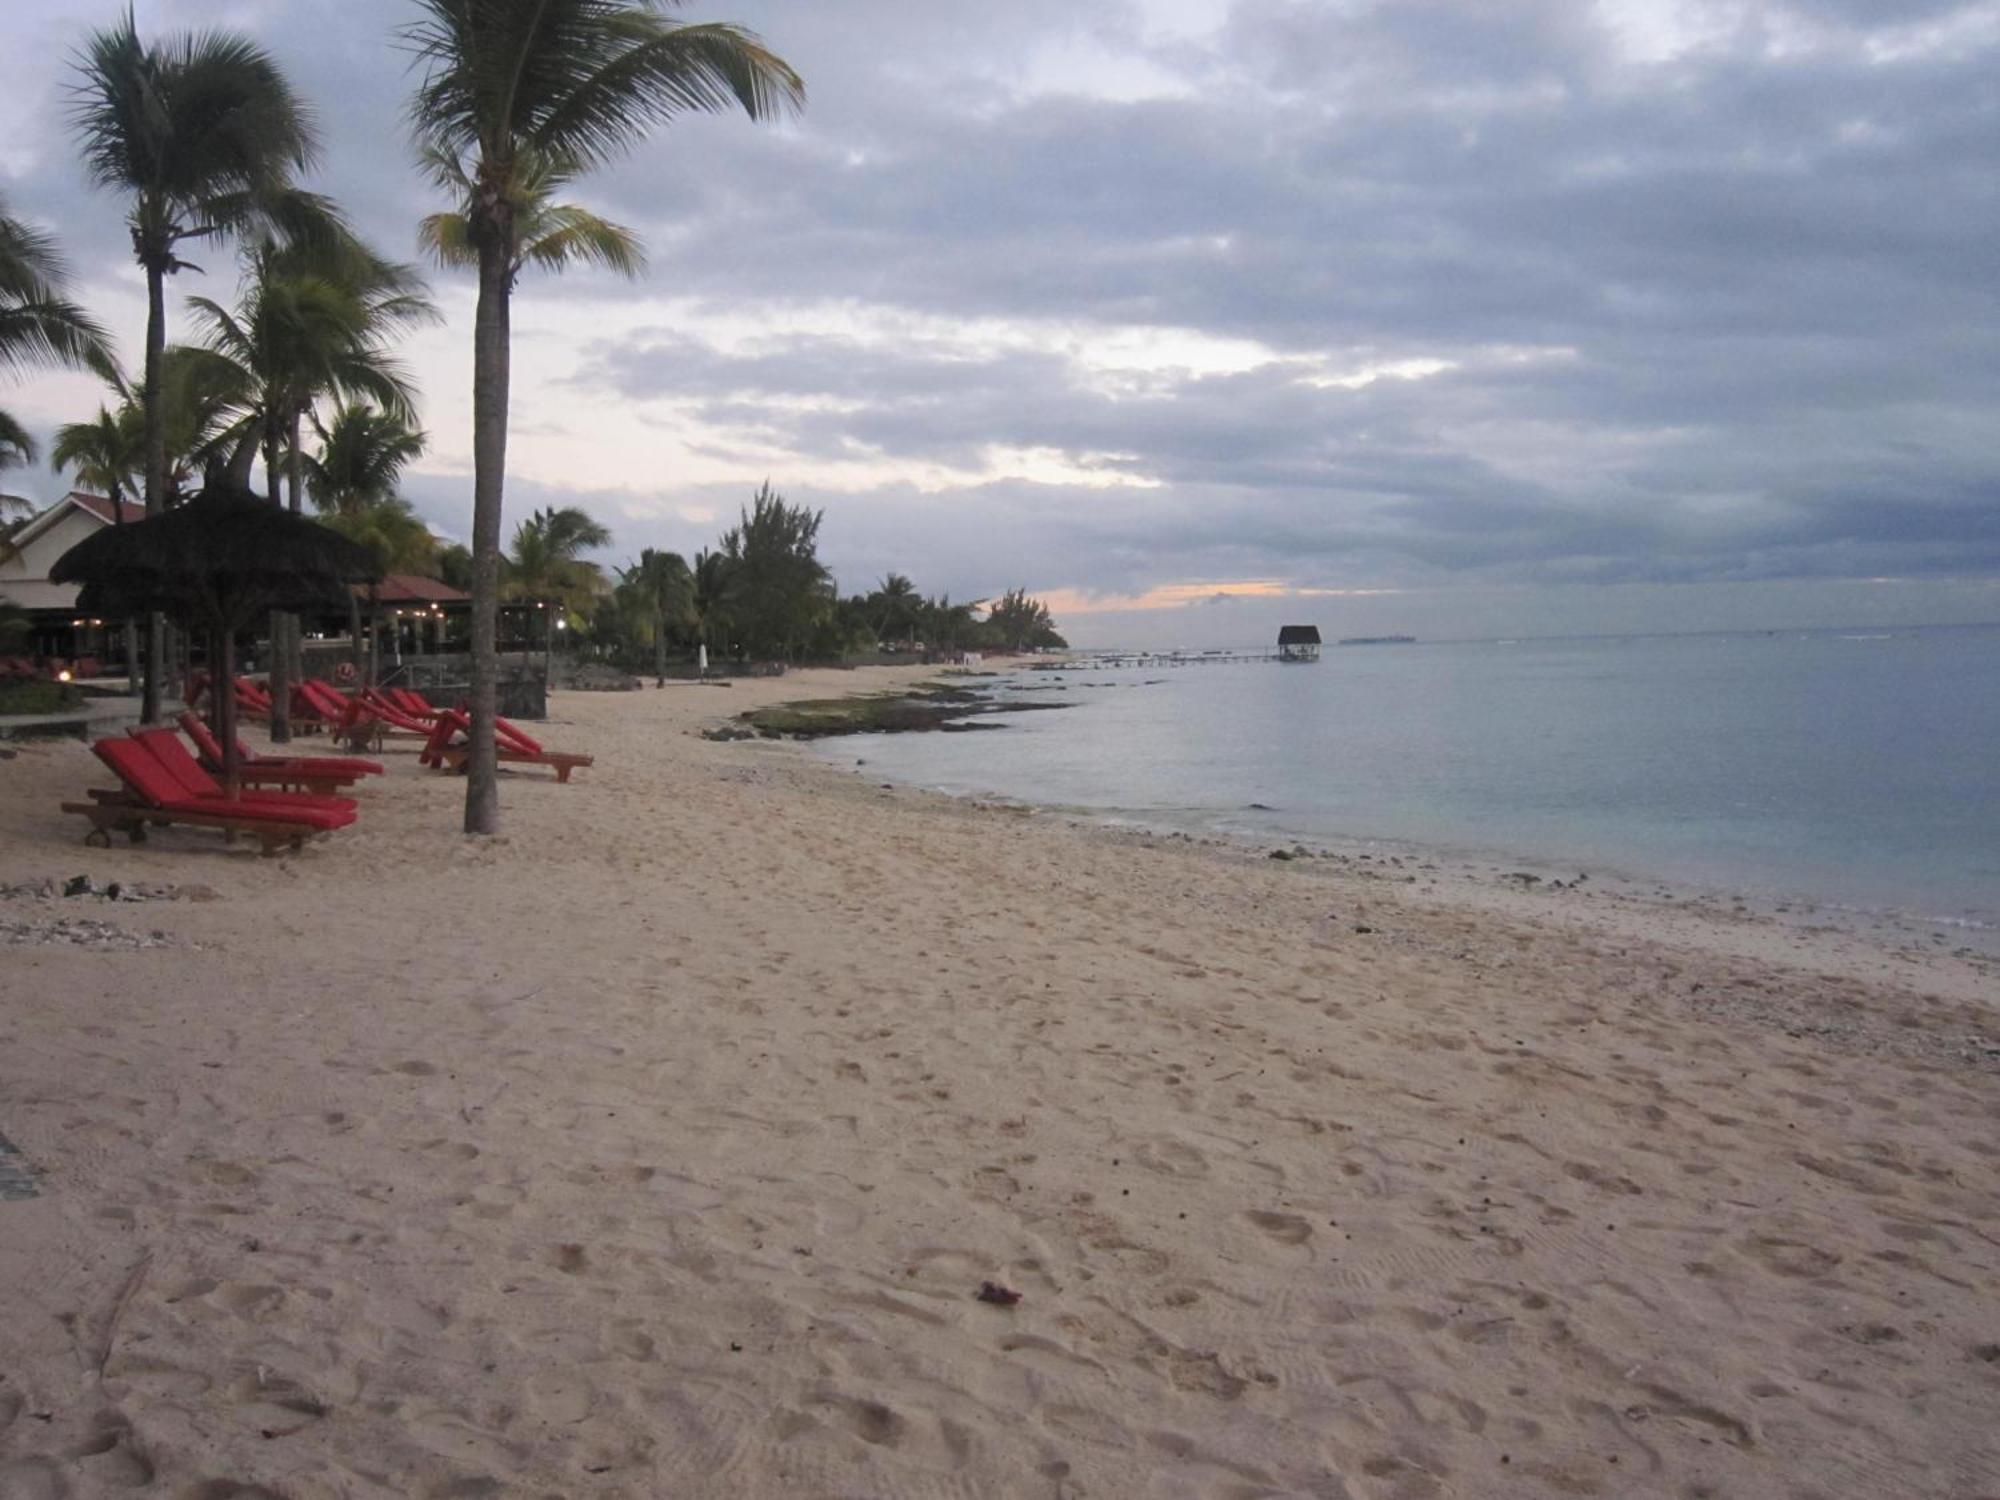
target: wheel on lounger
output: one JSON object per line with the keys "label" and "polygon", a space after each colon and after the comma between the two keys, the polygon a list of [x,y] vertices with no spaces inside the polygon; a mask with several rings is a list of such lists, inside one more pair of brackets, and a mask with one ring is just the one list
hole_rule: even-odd
{"label": "wheel on lounger", "polygon": [[87,846],[96,848],[107,849],[111,847],[110,830],[105,826],[95,826],[85,836],[83,841]]}

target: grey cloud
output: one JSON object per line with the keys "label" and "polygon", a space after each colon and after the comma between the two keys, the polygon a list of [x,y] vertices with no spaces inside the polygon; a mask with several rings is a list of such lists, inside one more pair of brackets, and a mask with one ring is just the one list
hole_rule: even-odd
{"label": "grey cloud", "polygon": [[[1259,340],[1283,353],[1456,361],[1449,374],[1352,391],[1311,389],[1287,367],[1174,379],[1111,399],[1051,350],[978,355],[918,340],[887,350],[834,336],[767,337],[732,355],[676,330],[591,328],[584,378],[595,392],[692,408],[712,455],[776,444],[805,463],[866,453],[971,467],[989,446],[1047,447],[1158,483],[1150,490],[995,484],[948,494],[801,492],[829,509],[828,544],[845,577],[900,568],[968,593],[1012,583],[1134,591],[1172,580],[1274,575],[1317,584],[1820,578],[1999,573],[2000,335],[1995,333],[2000,145],[1991,128],[1992,49],[1870,60],[1869,37],[1979,9],[1937,0],[1889,8],[1847,0],[1797,0],[1668,63],[1631,67],[1593,9],[1564,1],[1411,0],[1362,7],[1240,0],[1215,38],[1150,45],[1133,7],[868,1],[832,9],[757,0],[718,8],[756,27],[806,72],[813,103],[796,126],[688,119],[588,187],[588,200],[643,229],[654,250],[651,286],[737,317],[842,302],[953,318],[1046,319],[1084,328],[1158,325]],[[410,169],[401,115],[410,80],[388,33],[408,9],[396,0],[358,0],[336,12],[273,0],[251,16],[322,108],[330,133],[326,181],[385,247],[401,249],[432,196]],[[1027,61],[1076,44],[1139,55],[1184,82],[1183,95],[1130,102],[1024,88]],[[87,193],[60,149],[8,192],[55,221],[99,277],[123,263],[117,206]],[[1830,29],[1817,51],[1774,55],[1770,27],[1791,15]],[[620,525],[621,543],[691,546],[707,538],[669,521]],[[527,282],[535,300],[601,300],[602,281]],[[671,499],[733,507],[761,474]],[[0,66],[0,82],[51,93],[47,75]],[[452,486],[426,480],[421,503],[446,518]],[[80,23],[39,12],[33,44]],[[564,494],[517,484],[516,508]],[[22,42],[30,28],[0,16],[0,42]]]}

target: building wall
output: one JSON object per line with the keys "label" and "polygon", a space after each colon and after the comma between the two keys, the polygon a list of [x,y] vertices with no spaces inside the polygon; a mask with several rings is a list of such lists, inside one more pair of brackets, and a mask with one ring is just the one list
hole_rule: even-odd
{"label": "building wall", "polygon": [[74,610],[78,590],[76,586],[50,584],[46,576],[56,560],[72,547],[103,528],[103,522],[71,505],[59,519],[28,542],[17,555],[0,560],[0,596],[17,607],[30,610]]}

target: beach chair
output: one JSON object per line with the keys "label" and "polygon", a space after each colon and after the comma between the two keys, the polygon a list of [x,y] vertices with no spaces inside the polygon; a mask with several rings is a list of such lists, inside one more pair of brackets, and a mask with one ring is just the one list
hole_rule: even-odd
{"label": "beach chair", "polygon": [[120,788],[114,791],[92,790],[90,802],[63,802],[62,812],[85,817],[93,825],[84,842],[97,847],[109,847],[113,831],[124,831],[132,843],[145,842],[148,827],[177,825],[221,830],[229,840],[241,833],[258,839],[265,855],[302,848],[306,839],[315,839],[355,821],[352,802],[344,812],[331,807],[279,806],[265,802],[190,795],[145,746],[135,740],[108,738],[94,743],[93,752],[120,779]]}
{"label": "beach chair", "polygon": [[445,711],[434,705],[418,690],[406,687],[395,687],[379,690],[387,695],[408,716],[426,723],[434,723],[437,717]]}
{"label": "beach chair", "polygon": [[394,703],[364,690],[350,697],[323,683],[308,684],[313,691],[313,697],[334,725],[334,736],[356,750],[366,745],[379,749],[389,737],[427,740],[432,727],[430,722],[414,718]]}
{"label": "beach chair", "polygon": [[[190,797],[225,799],[227,795],[224,785],[204,770],[172,729],[134,727],[127,732],[130,738],[153,756],[170,778]],[[326,792],[289,791],[260,787],[241,789],[236,797],[226,799],[281,808],[315,808],[351,812],[358,806],[353,798]]]}
{"label": "beach chair", "polygon": [[[574,769],[595,764],[591,755],[550,751],[512,722],[495,715],[496,754],[500,763],[542,765],[555,771],[558,782],[567,783]],[[454,709],[441,712],[419,756],[422,763],[433,767],[463,773],[470,753],[470,718],[464,711]]]}
{"label": "beach chair", "polygon": [[[377,762],[356,757],[284,757],[254,754],[238,739],[237,746],[239,779],[247,786],[264,786],[328,794],[352,785],[365,776],[383,774],[384,768]],[[218,776],[223,773],[222,746],[206,722],[193,712],[184,712],[177,719],[194,745],[198,760],[204,770]]]}

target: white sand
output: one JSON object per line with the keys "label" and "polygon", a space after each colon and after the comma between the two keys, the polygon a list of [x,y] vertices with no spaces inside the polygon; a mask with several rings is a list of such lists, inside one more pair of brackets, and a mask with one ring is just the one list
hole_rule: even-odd
{"label": "white sand", "polygon": [[[532,772],[507,777],[504,839],[459,837],[461,786],[394,752],[356,827],[296,857],[266,861],[195,832],[91,851],[55,803],[102,779],[81,745],[37,746],[0,765],[0,885],[68,874],[210,887],[219,899],[133,904],[0,899],[0,1126],[40,1176],[40,1197],[0,1204],[0,1496],[329,1497],[1676,1497],[1989,1497],[2000,1495],[2000,1031],[1988,966],[1607,897],[1420,891],[1320,860],[1284,863],[875,787],[779,746],[705,743],[690,728],[751,703],[844,689],[888,674],[802,674],[784,682],[561,698],[546,742],[599,754],[566,788]],[[69,915],[170,934],[177,947],[131,951],[19,942]],[[973,1299],[985,1279],[1024,1294],[1011,1309]]]}

